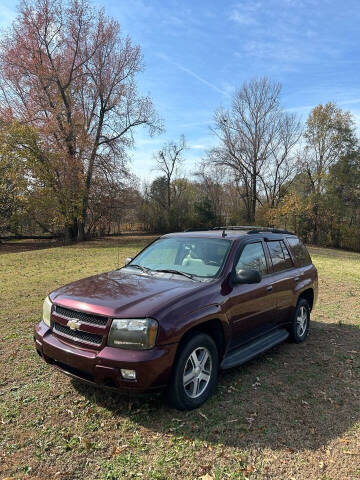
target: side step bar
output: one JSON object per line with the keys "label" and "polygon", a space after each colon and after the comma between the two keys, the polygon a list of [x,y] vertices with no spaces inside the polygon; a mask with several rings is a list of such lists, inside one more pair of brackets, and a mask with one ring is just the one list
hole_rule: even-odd
{"label": "side step bar", "polygon": [[234,351],[230,352],[223,360],[221,364],[221,369],[227,369],[244,363],[255,357],[261,353],[284,341],[289,336],[289,332],[285,329],[278,329],[271,332],[254,341],[243,346]]}

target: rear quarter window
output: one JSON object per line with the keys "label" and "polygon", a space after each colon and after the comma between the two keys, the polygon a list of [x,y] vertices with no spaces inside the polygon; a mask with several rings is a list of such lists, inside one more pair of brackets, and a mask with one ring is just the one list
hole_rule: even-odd
{"label": "rear quarter window", "polygon": [[301,267],[306,266],[312,263],[311,258],[306,248],[303,244],[300,239],[293,237],[287,238],[287,239],[291,252],[295,259],[297,266]]}
{"label": "rear quarter window", "polygon": [[273,267],[273,272],[278,272],[294,267],[289,253],[284,243],[281,239],[280,241],[268,241],[267,244],[271,259]]}

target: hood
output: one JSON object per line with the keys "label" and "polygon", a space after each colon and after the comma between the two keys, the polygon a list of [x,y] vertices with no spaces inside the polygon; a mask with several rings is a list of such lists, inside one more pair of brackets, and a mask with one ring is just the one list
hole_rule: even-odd
{"label": "hood", "polygon": [[176,276],[167,274],[159,274],[153,276],[136,272],[130,273],[120,270],[116,270],[76,281],[53,291],[50,295],[51,301],[64,307],[82,311],[89,311],[96,314],[117,317],[139,317],[154,316],[161,308],[179,298],[203,286],[200,282],[180,278]]}

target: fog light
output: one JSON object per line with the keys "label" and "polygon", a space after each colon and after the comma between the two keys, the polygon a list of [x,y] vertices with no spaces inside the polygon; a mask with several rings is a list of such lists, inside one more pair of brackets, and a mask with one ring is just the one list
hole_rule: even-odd
{"label": "fog light", "polygon": [[135,380],[136,378],[136,371],[134,370],[125,369],[121,369],[121,374],[123,378],[131,380]]}

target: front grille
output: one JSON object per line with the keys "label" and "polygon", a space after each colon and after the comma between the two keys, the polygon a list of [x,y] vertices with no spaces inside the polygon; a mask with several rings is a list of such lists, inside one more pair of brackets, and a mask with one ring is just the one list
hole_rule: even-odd
{"label": "front grille", "polygon": [[73,330],[68,327],[55,322],[53,328],[54,332],[63,335],[67,336],[82,342],[91,343],[99,346],[102,342],[103,336],[79,330]]}
{"label": "front grille", "polygon": [[84,323],[92,324],[93,325],[106,326],[108,318],[97,315],[80,312],[72,310],[55,305],[54,308],[54,313],[66,318],[72,319],[73,318],[78,320]]}

